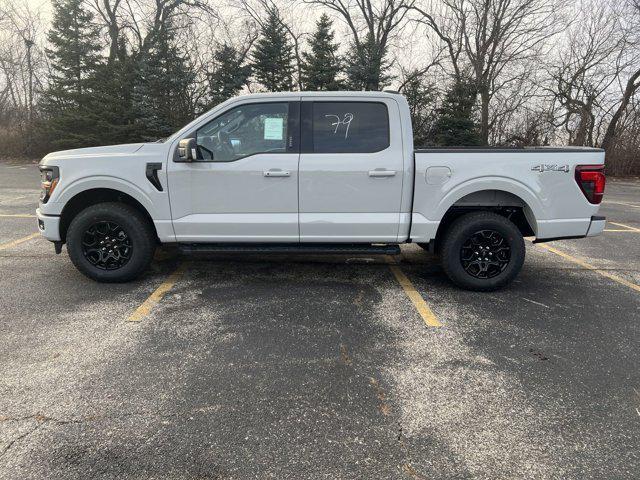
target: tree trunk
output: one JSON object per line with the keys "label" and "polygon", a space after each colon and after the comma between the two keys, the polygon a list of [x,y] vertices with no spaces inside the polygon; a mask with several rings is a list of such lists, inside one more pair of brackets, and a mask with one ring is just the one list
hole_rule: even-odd
{"label": "tree trunk", "polygon": [[120,34],[118,25],[110,25],[108,31],[109,29],[110,44],[109,49],[109,53],[108,62],[113,63],[118,56],[119,50],[119,36]]}
{"label": "tree trunk", "polygon": [[587,139],[589,127],[589,117],[588,107],[584,106],[580,111],[580,118],[578,126],[575,131],[574,138],[569,142],[573,146],[585,146],[587,143]]}
{"label": "tree trunk", "polygon": [[635,83],[640,77],[640,70],[637,70],[628,81],[620,104],[614,114],[608,126],[602,141],[601,147],[606,150],[609,151],[613,146],[616,134],[617,125],[625,111],[633,95],[640,85]]}
{"label": "tree trunk", "polygon": [[489,109],[490,97],[488,89],[484,86],[480,86],[481,112],[481,116],[480,133],[481,141],[483,145],[488,145],[489,133]]}

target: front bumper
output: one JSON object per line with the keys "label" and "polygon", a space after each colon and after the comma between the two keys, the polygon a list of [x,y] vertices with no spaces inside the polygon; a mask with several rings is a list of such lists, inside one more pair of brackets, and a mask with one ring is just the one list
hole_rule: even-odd
{"label": "front bumper", "polygon": [[599,235],[603,232],[606,224],[606,218],[603,216],[592,216],[590,225],[586,235],[588,237]]}
{"label": "front bumper", "polygon": [[36,211],[38,226],[40,233],[47,239],[51,241],[61,241],[60,230],[60,216],[56,216],[46,215],[41,212],[39,208]]}

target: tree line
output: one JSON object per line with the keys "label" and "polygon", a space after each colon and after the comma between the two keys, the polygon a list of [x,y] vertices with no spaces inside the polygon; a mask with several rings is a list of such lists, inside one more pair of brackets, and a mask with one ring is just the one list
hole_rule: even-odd
{"label": "tree line", "polygon": [[399,90],[409,101],[417,145],[500,145],[521,146],[565,144],[606,148],[610,173],[640,174],[640,111],[637,92],[640,85],[640,0],[231,0],[224,5],[207,0],[53,0],[50,20],[19,0],[0,0],[0,155],[36,156],[51,150],[95,145],[158,140],[167,136],[197,116],[229,98],[245,92],[307,90]]}

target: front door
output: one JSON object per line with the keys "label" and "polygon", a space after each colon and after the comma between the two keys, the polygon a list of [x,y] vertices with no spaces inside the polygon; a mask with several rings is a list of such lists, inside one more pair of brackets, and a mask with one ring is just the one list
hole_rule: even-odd
{"label": "front door", "polygon": [[302,129],[300,167],[300,242],[397,242],[403,183],[403,153],[399,112],[396,103],[387,99],[360,101],[347,101],[303,98],[301,111]]}
{"label": "front door", "polygon": [[247,103],[231,108],[199,128],[195,133],[198,149],[198,161],[187,163],[169,161],[169,190],[174,230],[178,242],[298,242],[298,171],[297,118],[299,102]]}

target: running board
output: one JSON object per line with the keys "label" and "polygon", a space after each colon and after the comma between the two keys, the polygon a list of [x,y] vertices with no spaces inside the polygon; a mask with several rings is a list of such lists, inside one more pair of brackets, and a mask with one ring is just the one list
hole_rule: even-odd
{"label": "running board", "polygon": [[265,243],[261,244],[253,243],[249,244],[197,243],[181,243],[177,245],[181,253],[277,253],[320,254],[363,254],[386,255],[395,255],[400,253],[400,247],[396,244],[323,244],[319,243],[287,244]]}

